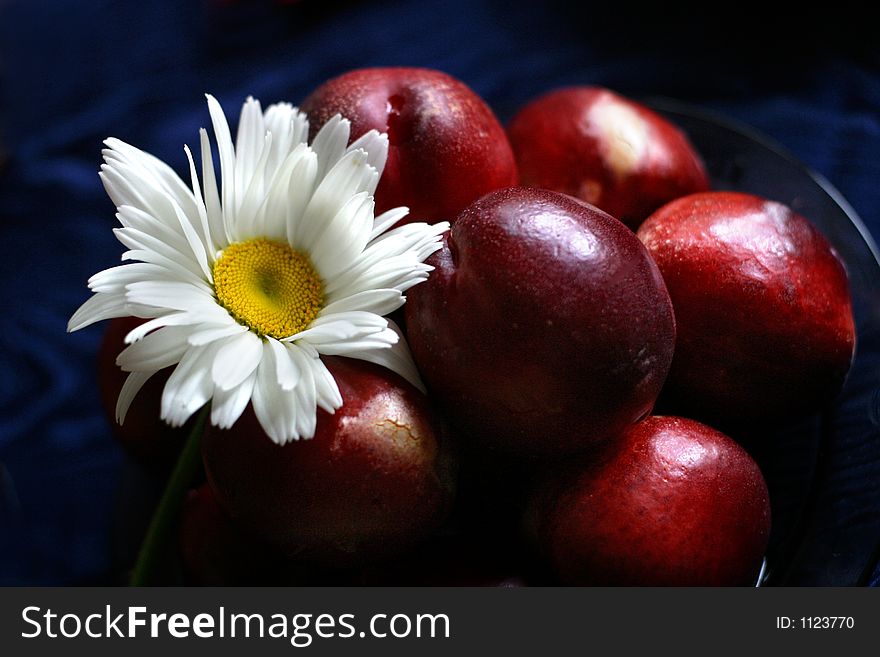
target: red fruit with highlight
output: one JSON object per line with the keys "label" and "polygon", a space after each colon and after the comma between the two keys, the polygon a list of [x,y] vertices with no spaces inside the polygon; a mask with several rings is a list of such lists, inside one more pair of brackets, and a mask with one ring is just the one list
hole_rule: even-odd
{"label": "red fruit with highlight", "polygon": [[278,446],[264,434],[250,407],[229,431],[209,426],[201,444],[207,476],[219,503],[235,523],[300,560],[342,567],[396,554],[425,538],[441,524],[450,509],[452,486],[448,453],[441,445],[438,423],[424,396],[404,380],[388,370],[366,362],[347,358],[324,358],[339,387],[345,404],[332,415],[319,410],[315,437]]}
{"label": "red fruit with highlight", "polygon": [[809,221],[782,204],[751,195],[727,191],[691,195],[662,207],[637,231],[662,272],[672,299],[678,330],[675,354],[664,398],[675,411],[729,425],[764,419],[780,419],[813,411],[834,397],[841,388],[853,358],[855,331],[846,270],[829,243]]}
{"label": "red fruit with highlight", "polygon": [[410,347],[432,395],[465,435],[507,452],[540,456],[555,456],[583,450],[614,437],[651,410],[671,362],[675,331],[672,307],[660,274],[644,247],[628,228],[601,210],[555,192],[526,188],[512,188],[489,193],[456,217],[442,249],[426,261],[435,267],[428,280],[410,291],[406,311]]}
{"label": "red fruit with highlight", "polygon": [[769,536],[770,510],[766,485],[757,465],[741,446],[720,432],[692,420],[672,417],[651,417],[627,430],[617,445],[600,459],[552,473],[535,494],[527,517],[528,527],[562,583],[578,585],[670,586],[722,586],[755,584]]}
{"label": "red fruit with highlight", "polygon": [[530,102],[509,122],[508,133],[520,173],[522,184],[546,188],[572,195],[599,207],[635,229],[653,211],[668,201],[684,195],[709,189],[709,181],[700,157],[683,133],[674,125],[648,108],[605,89],[594,87],[574,87],[553,91]]}
{"label": "red fruit with highlight", "polygon": [[338,113],[350,120],[352,141],[371,129],[389,133],[389,157],[375,196],[377,213],[399,206],[408,206],[411,212],[404,222],[449,220],[467,205],[489,191],[517,183],[516,164],[504,130],[487,104],[465,84],[443,72],[422,68],[390,67],[357,69],[325,82],[308,96],[299,107],[308,115],[313,136],[328,119]]}

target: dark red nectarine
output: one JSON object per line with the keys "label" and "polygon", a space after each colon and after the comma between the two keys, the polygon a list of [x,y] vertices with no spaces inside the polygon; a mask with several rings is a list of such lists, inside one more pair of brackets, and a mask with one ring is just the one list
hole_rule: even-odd
{"label": "dark red nectarine", "polygon": [[766,485],[758,467],[741,446],[720,432],[694,421],[675,417],[651,417],[630,428],[604,457],[547,474],[548,479],[538,487],[526,517],[530,533],[562,582],[577,585],[681,586],[688,585],[753,585],[759,571],[770,531],[770,509]]}
{"label": "dark red nectarine", "polygon": [[327,81],[311,93],[299,106],[309,117],[312,136],[329,118],[338,113],[350,120],[352,141],[371,129],[387,132],[389,140],[388,159],[375,196],[377,213],[398,206],[408,206],[411,212],[404,221],[433,221],[450,219],[467,205],[489,191],[518,183],[515,162],[505,131],[487,104],[464,83],[442,72],[423,68],[390,67],[357,69]]}
{"label": "dark red nectarine", "polygon": [[337,382],[345,404],[332,415],[319,409],[315,437],[278,446],[265,435],[250,408],[229,431],[208,426],[201,445],[206,472],[219,503],[235,524],[304,561],[342,567],[397,553],[429,535],[444,519],[450,508],[452,483],[447,450],[441,447],[436,419],[425,396],[391,371],[363,361],[345,358],[324,359]]}
{"label": "dark red nectarine", "polygon": [[541,187],[569,194],[596,205],[635,229],[651,212],[670,200],[691,193],[709,189],[709,182],[700,157],[683,133],[674,125],[645,106],[599,87],[571,87],[550,92],[528,103],[509,124],[508,133],[523,184]]}
{"label": "dark red nectarine", "polygon": [[675,329],[671,304],[660,274],[644,247],[627,227],[599,209],[552,191],[524,188],[511,188],[490,193],[463,211],[454,221],[442,249],[426,261],[435,267],[428,280],[410,291],[406,311],[410,347],[432,395],[467,436],[509,452],[549,456],[579,451],[611,438],[651,411],[671,363]]}
{"label": "dark red nectarine", "polygon": [[855,334],[846,270],[830,244],[808,220],[781,204],[743,193],[716,192],[691,195],[666,205],[649,218],[637,233],[661,269],[674,305],[678,331],[675,355],[664,399],[673,411],[729,426],[759,419],[778,419],[813,411],[834,397],[841,387],[853,358]]}

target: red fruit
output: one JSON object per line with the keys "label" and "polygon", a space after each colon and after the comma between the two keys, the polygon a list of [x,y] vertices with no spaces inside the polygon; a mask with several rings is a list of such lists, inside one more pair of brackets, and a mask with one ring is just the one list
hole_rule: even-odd
{"label": "red fruit", "polygon": [[575,87],[553,91],[527,104],[509,124],[508,133],[520,173],[522,184],[546,188],[569,194],[596,205],[635,229],[653,211],[668,201],[684,195],[709,189],[709,182],[700,157],[682,132],[667,120],[645,107],[605,89],[593,87]]}
{"label": "red fruit", "polygon": [[98,356],[98,381],[102,404],[115,436],[127,451],[140,462],[157,467],[164,467],[175,461],[187,434],[189,428],[173,428],[160,419],[162,390],[173,368],[158,372],[143,387],[132,402],[122,425],[117,422],[115,412],[118,396],[129,373],[121,370],[115,362],[118,355],[126,346],[123,340],[127,334],[146,320],[132,317],[115,318],[108,323]]}
{"label": "red fruit", "polygon": [[855,334],[846,270],[827,241],[807,220],[784,205],[742,193],[718,192],[693,195],[668,204],[647,220],[638,233],[662,271],[675,309],[678,335],[667,391],[672,408],[723,423],[739,423],[753,419],[778,418],[812,411],[839,392],[853,358]]}
{"label": "red fruit", "polygon": [[516,166],[505,132],[486,103],[463,83],[442,72],[418,68],[393,67],[356,69],[326,82],[307,97],[300,107],[308,115],[313,136],[328,119],[338,113],[351,121],[351,140],[372,129],[388,133],[389,145],[388,160],[375,196],[377,213],[398,206],[408,206],[411,212],[404,221],[433,221],[450,219],[467,205],[489,191],[515,184],[517,180]]}
{"label": "red fruit", "polygon": [[681,586],[692,585],[745,585],[755,583],[769,536],[770,510],[766,485],[757,465],[739,445],[720,432],[692,420],[672,417],[650,417],[627,431],[616,446],[601,459],[557,474],[535,496],[529,518],[541,549],[563,583],[583,585]]}
{"label": "red fruit", "polygon": [[443,248],[427,261],[436,268],[427,281],[410,290],[406,314],[410,347],[433,396],[443,404],[450,418],[468,435],[509,452],[548,456],[578,451],[613,437],[651,411],[672,359],[675,330],[671,304],[660,274],[643,246],[627,227],[596,208],[548,190],[512,188],[490,193],[466,209],[455,220]]}
{"label": "red fruit", "polygon": [[451,502],[447,455],[441,448],[437,424],[425,397],[398,376],[376,365],[348,358],[325,358],[325,362],[338,383],[345,404],[332,415],[319,410],[315,437],[278,446],[264,434],[250,408],[229,431],[209,427],[203,439],[202,449],[207,475],[221,506],[238,525],[292,555],[325,565],[345,566],[396,553],[428,536],[443,521]]}

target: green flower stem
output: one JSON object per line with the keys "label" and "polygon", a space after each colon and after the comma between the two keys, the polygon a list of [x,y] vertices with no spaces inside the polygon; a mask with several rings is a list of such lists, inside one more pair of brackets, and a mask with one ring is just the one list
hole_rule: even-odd
{"label": "green flower stem", "polygon": [[198,473],[201,464],[200,453],[201,438],[210,407],[206,404],[199,412],[154,514],[139,553],[130,581],[130,586],[146,586],[154,582],[156,571],[161,561],[162,548],[167,545],[171,534],[176,528],[183,499]]}

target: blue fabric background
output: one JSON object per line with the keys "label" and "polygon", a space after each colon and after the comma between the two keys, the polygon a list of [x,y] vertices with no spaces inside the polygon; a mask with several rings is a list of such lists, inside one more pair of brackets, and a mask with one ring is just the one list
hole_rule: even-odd
{"label": "blue fabric background", "polygon": [[506,121],[524,101],[555,86],[576,83],[603,84],[631,96],[667,95],[723,112],[772,136],[840,189],[876,235],[880,235],[880,62],[864,17],[813,16],[807,11],[778,25],[764,16],[759,23],[745,16],[677,14],[668,8],[637,12],[624,2],[601,8],[582,3],[467,0],[265,3],[79,0],[7,1],[0,8],[0,312],[0,584],[94,583],[112,581],[108,538],[119,488],[122,457],[101,412],[94,382],[94,359],[102,327],[66,335],[66,320],[87,295],[87,276],[117,262],[121,249],[113,237],[114,212],[97,179],[102,139],[113,135],[151,152],[184,173],[183,143],[196,144],[197,128],[210,124],[202,93],[211,91],[234,117],[245,95],[297,103],[320,82],[347,69],[372,65],[417,65],[443,69],[470,84]]}

